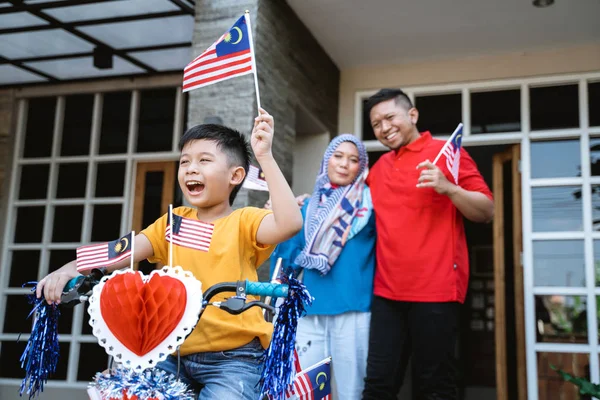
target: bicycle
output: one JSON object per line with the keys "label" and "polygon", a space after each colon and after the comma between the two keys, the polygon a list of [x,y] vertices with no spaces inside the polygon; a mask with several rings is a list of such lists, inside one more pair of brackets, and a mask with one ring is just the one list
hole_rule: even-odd
{"label": "bicycle", "polygon": [[[99,343],[118,365],[116,369],[109,367],[110,375],[98,373],[90,385],[89,394],[95,389],[105,398],[110,394],[121,393],[123,399],[193,399],[191,393],[178,378],[153,370],[156,364],[175,352],[195,326],[208,306],[214,306],[234,315],[240,314],[254,307],[258,307],[273,315],[275,307],[261,301],[248,299],[249,295],[288,299],[287,311],[278,314],[271,346],[265,352],[265,365],[261,381],[264,394],[276,398],[281,396],[293,379],[293,349],[297,319],[304,309],[303,303],[310,303],[310,296],[303,285],[291,275],[282,277],[283,283],[269,283],[248,281],[224,282],[211,286],[202,294],[200,284],[191,273],[180,268],[163,267],[146,276],[139,271],[119,270],[107,276],[104,269],[97,269],[85,276],[81,275],[68,281],[61,297],[61,306],[72,306],[89,301],[90,324]],[[141,279],[148,285],[155,277],[177,278],[186,288],[187,306],[182,318],[183,323],[178,325],[156,346],[145,352],[140,352],[125,341],[111,330],[111,324],[102,315],[104,296],[118,292],[118,286],[126,280],[131,281]],[[43,377],[30,377],[29,386],[30,399],[37,391],[31,392],[31,387],[43,391]],[[211,302],[213,296],[225,292],[236,293],[222,301]],[[280,321],[284,313],[292,321]],[[154,287],[172,285],[166,281]],[[21,394],[27,380],[26,376],[21,387]],[[169,293],[174,290],[175,285],[169,288]],[[113,300],[124,296],[120,293]]]}

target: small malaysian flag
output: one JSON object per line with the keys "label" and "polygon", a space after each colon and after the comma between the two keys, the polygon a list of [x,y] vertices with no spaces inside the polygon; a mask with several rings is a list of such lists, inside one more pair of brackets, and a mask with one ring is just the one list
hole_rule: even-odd
{"label": "small malaysian flag", "polygon": [[269,191],[268,186],[262,169],[256,167],[251,164],[249,168],[248,174],[243,184],[243,187],[248,189],[264,191]]}
{"label": "small malaysian flag", "polygon": [[189,91],[231,78],[248,74],[254,72],[253,59],[253,53],[251,45],[251,40],[246,19],[246,14],[238,19],[236,23],[222,36],[204,52],[185,67],[184,71],[183,88],[183,92]]}
{"label": "small malaysian flag", "polygon": [[285,391],[285,400],[331,400],[331,374],[330,370],[331,364],[331,358],[329,357],[309,367],[297,374],[292,385]]}
{"label": "small malaysian flag", "polygon": [[446,167],[453,177],[456,185],[458,185],[460,158],[460,153],[462,140],[463,124],[459,123],[456,129],[444,145],[433,162],[434,166],[442,155],[444,155],[446,159]]}
{"label": "small malaysian flag", "polygon": [[[173,220],[173,239],[172,243],[182,247],[185,247],[208,252],[211,241],[214,228],[213,224],[203,222],[179,216],[175,214],[172,214]],[[169,218],[165,232],[165,235],[167,242],[171,242],[171,224]]]}
{"label": "small malaysian flag", "polygon": [[133,231],[119,239],[109,242],[78,247],[76,251],[76,263],[78,271],[86,271],[96,268],[110,266],[128,257],[132,251]]}

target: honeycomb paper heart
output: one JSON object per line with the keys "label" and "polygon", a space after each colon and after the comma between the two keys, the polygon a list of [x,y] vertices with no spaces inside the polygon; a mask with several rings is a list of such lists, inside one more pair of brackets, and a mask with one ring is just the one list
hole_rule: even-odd
{"label": "honeycomb paper heart", "polygon": [[130,270],[118,271],[103,279],[94,289],[88,310],[93,331],[101,346],[126,367],[140,370],[151,368],[182,344],[184,339],[193,329],[197,322],[202,302],[201,284],[192,274],[177,267],[173,268],[165,267],[146,276],[140,272]]}

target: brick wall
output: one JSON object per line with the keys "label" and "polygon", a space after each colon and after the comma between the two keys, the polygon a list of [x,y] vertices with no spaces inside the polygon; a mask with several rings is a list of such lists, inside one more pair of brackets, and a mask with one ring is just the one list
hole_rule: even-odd
{"label": "brick wall", "polygon": [[[294,144],[296,132],[296,111],[300,106],[319,119],[323,126],[333,135],[337,133],[338,102],[340,73],[337,67],[284,0],[196,0],[196,20],[193,42],[193,56],[199,55],[227,30],[246,9],[250,11],[254,38],[261,105],[275,117],[275,135],[273,147],[274,157],[291,185],[294,157]],[[226,125],[250,134],[257,109],[253,75],[246,75],[192,91],[189,95],[188,106],[188,127],[203,122],[207,117],[219,116]],[[262,206],[268,197],[266,193],[242,190],[235,201],[234,207],[249,205]]]}

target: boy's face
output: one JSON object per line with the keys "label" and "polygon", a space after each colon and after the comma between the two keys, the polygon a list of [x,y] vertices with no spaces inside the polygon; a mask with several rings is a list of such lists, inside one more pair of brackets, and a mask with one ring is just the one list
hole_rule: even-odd
{"label": "boy's face", "polygon": [[183,148],[181,153],[178,174],[178,182],[187,201],[195,207],[208,208],[226,202],[229,206],[229,197],[232,185],[238,184],[240,167],[230,167],[226,154],[220,150],[214,141],[201,139],[189,142]]}

